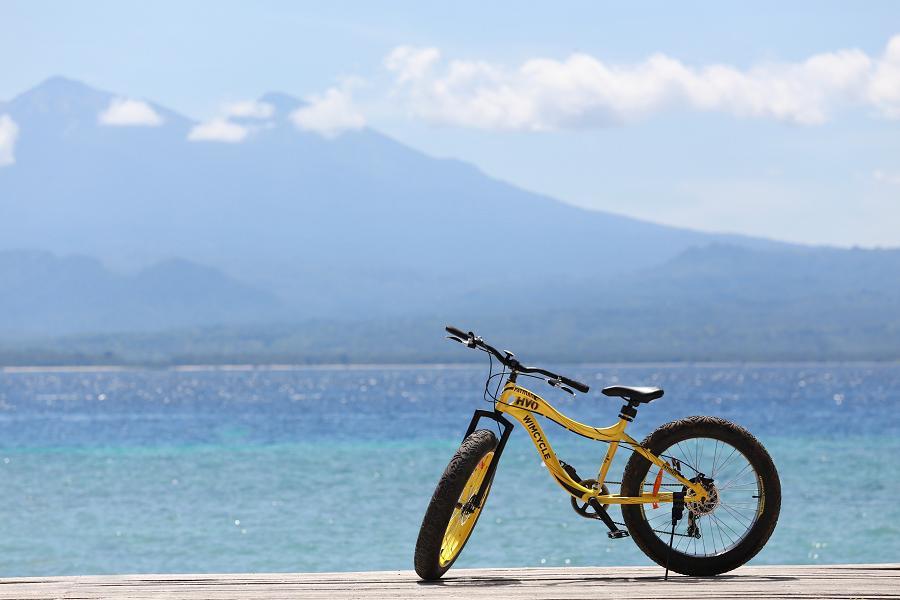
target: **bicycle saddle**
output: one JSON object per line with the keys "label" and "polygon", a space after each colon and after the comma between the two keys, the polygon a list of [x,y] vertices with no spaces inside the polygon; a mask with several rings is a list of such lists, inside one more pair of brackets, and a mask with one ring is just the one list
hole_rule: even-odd
{"label": "bicycle saddle", "polygon": [[616,397],[620,397],[629,402],[640,403],[648,403],[663,396],[665,390],[655,387],[610,386],[602,389],[602,393],[607,396]]}

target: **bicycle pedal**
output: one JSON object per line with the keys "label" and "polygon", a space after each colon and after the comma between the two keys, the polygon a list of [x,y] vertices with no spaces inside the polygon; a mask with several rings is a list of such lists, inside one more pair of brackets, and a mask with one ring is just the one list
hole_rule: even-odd
{"label": "bicycle pedal", "polygon": [[610,539],[620,539],[625,538],[631,536],[627,530],[616,529],[618,530],[611,531],[607,534]]}

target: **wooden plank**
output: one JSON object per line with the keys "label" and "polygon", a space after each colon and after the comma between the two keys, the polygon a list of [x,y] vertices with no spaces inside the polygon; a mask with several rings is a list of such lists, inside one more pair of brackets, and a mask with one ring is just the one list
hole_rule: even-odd
{"label": "wooden plank", "polygon": [[0,598],[5,600],[94,599],[182,599],[187,600],[336,599],[351,598],[396,600],[406,598],[477,599],[482,598],[499,599],[621,598],[631,600],[734,598],[753,600],[768,598],[900,598],[900,564],[869,565],[751,566],[714,578],[692,578],[675,575],[667,582],[662,579],[662,569],[650,567],[451,570],[440,582],[421,583],[411,571],[346,573],[166,575],[96,576],[0,579]]}

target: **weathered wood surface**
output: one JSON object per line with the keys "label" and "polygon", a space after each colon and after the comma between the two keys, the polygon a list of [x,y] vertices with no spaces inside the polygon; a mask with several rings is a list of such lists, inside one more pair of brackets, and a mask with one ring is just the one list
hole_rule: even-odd
{"label": "weathered wood surface", "polygon": [[422,583],[411,571],[304,574],[147,575],[99,576],[0,579],[0,598],[20,600],[43,599],[210,599],[239,599],[244,600],[329,598],[391,599],[416,598],[466,599],[489,598],[569,599],[592,598],[634,600],[728,598],[757,599],[774,598],[900,598],[900,564],[873,565],[750,566],[716,578],[692,578],[675,575],[666,583],[661,569],[648,567],[451,570],[440,582]]}

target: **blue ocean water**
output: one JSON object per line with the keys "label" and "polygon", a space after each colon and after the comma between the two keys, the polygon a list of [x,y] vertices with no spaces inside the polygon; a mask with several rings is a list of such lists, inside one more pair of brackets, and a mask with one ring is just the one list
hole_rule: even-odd
{"label": "blue ocean water", "polygon": [[[0,576],[159,572],[333,571],[410,568],[418,527],[436,481],[459,442],[474,408],[485,408],[481,394],[486,366],[386,367],[0,372]],[[599,395],[599,388],[615,383],[661,385],[667,396],[642,409],[630,432],[638,440],[664,421],[695,414],[719,415],[746,426],[768,447],[780,472],[783,489],[783,514],[773,537],[754,563],[900,562],[900,366],[879,364],[558,366],[559,371],[592,384],[592,393],[572,399],[535,380],[530,387],[572,417],[594,425],[612,424],[621,402]],[[502,460],[488,505],[457,566],[521,566],[650,564],[630,540],[608,541],[601,523],[577,517],[563,492],[548,477],[527,437],[516,431]],[[594,472],[607,448],[548,424],[547,433],[560,456],[584,473]],[[617,480],[627,457],[621,452],[611,473]]]}

